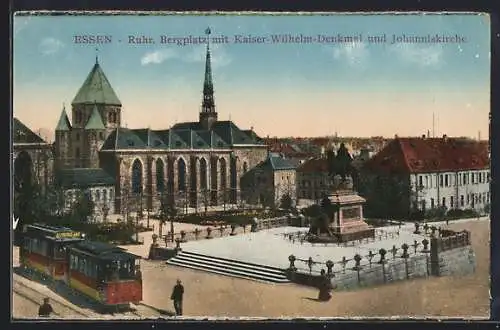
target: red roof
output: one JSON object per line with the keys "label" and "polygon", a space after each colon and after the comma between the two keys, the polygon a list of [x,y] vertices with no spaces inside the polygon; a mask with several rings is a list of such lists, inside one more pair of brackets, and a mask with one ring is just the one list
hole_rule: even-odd
{"label": "red roof", "polygon": [[365,164],[364,168],[372,171],[383,171],[393,173],[422,173],[452,171],[473,170],[485,169],[489,166],[488,143],[460,138],[396,138],[387,144],[382,150],[369,160]]}
{"label": "red roof", "polygon": [[328,164],[327,159],[323,158],[318,158],[314,159],[311,159],[305,162],[299,166],[296,170],[298,172],[306,173],[323,172],[328,172]]}

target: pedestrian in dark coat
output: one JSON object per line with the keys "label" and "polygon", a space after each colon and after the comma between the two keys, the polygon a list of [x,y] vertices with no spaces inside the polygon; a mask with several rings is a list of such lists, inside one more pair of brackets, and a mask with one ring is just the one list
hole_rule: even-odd
{"label": "pedestrian in dark coat", "polygon": [[38,313],[40,317],[48,317],[54,312],[52,307],[49,302],[49,298],[44,298],[43,303],[40,307]]}
{"label": "pedestrian in dark coat", "polygon": [[173,300],[174,307],[176,314],[176,315],[181,316],[182,314],[182,305],[184,290],[184,288],[182,284],[180,279],[178,279],[176,284],[173,289],[171,296],[171,300]]}

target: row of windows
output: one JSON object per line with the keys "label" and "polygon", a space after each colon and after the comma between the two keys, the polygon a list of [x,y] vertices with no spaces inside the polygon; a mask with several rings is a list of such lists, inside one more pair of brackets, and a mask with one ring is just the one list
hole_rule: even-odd
{"label": "row of windows", "polygon": [[99,273],[99,266],[90,260],[89,259],[80,257],[76,255],[71,255],[70,258],[70,270],[79,272],[80,273],[88,277],[94,278],[98,278],[97,277]]}
{"label": "row of windows", "polygon": [[[103,189],[101,190],[94,190],[96,191],[89,190],[85,192],[89,196],[91,200],[96,201],[101,201],[101,200],[105,202],[109,199],[109,200],[113,200],[114,196],[113,191],[113,189]],[[75,194],[71,191],[67,191],[67,196],[69,200],[71,200],[77,197],[77,194]]]}
{"label": "row of windows", "polygon": [[[445,207],[459,207],[472,206],[479,204],[485,204],[489,203],[490,196],[490,192],[484,192],[482,193],[472,193],[465,195],[460,195],[459,200],[456,200],[455,196],[451,196],[448,198],[442,197],[440,206]],[[430,207],[433,208],[437,206],[434,198],[430,198]],[[426,200],[421,200],[420,205],[421,209],[425,209],[427,205],[426,204]]]}
{"label": "row of windows", "polygon": [[[107,118],[109,123],[117,123],[118,119],[118,114],[115,112],[109,112]],[[84,120],[84,116],[82,112],[80,111],[75,111],[75,123],[78,124],[82,123]]]}
{"label": "row of windows", "polygon": [[[452,174],[439,174],[439,187],[446,187],[459,186],[471,184],[490,183],[490,173],[487,171],[482,171],[480,172],[476,172],[460,173],[456,175]],[[418,175],[418,186],[428,188],[437,188],[438,182],[434,180],[432,175]]]}
{"label": "row of windows", "polygon": [[[76,133],[75,135],[75,139],[76,141],[80,141],[80,133]],[[104,134],[103,132],[99,132],[99,139],[104,139]],[[95,139],[97,136],[94,134],[90,135]],[[78,148],[77,148],[78,150],[80,149]]]}
{"label": "row of windows", "polygon": [[26,238],[24,242],[24,247],[27,251],[39,254],[45,256],[49,257],[49,248],[48,243],[46,240],[42,240],[37,238]]}

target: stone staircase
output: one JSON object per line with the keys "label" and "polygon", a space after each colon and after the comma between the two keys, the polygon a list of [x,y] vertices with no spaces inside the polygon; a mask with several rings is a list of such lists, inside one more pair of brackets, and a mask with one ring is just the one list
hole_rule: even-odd
{"label": "stone staircase", "polygon": [[224,258],[209,256],[187,251],[182,251],[174,257],[165,262],[170,265],[182,267],[209,272],[221,275],[229,276],[264,282],[279,283],[287,283],[291,282],[288,280],[284,270],[274,267],[239,261]]}

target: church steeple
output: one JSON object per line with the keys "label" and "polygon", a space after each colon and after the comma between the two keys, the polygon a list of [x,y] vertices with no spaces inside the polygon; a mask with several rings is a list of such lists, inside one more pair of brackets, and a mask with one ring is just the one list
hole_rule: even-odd
{"label": "church steeple", "polygon": [[215,107],[214,94],[214,90],[212,76],[211,60],[210,43],[210,36],[211,32],[210,28],[206,28],[205,32],[207,36],[207,46],[206,55],[205,72],[203,88],[203,97],[201,110],[200,115],[200,122],[205,129],[210,129],[213,123],[217,121],[217,113]]}

